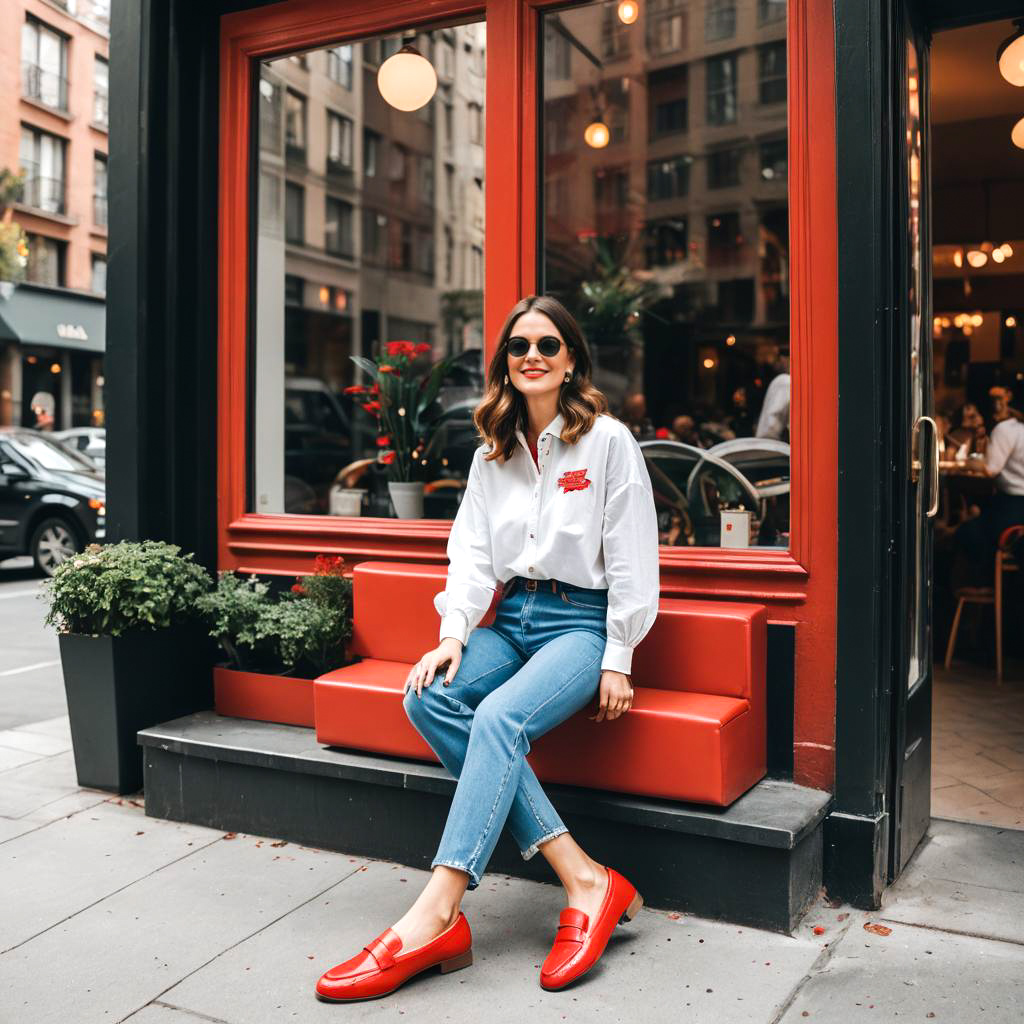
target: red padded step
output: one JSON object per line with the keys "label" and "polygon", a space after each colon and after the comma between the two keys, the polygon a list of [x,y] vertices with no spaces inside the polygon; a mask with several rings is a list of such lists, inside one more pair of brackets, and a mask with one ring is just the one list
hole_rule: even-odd
{"label": "red padded step", "polygon": [[[588,720],[596,711],[596,701],[541,738],[527,757],[541,780],[680,800],[727,805],[764,775],[764,719],[753,712],[748,700],[636,686],[633,709],[619,719],[597,723]],[[329,673],[314,681],[316,736],[320,743],[404,757],[438,760],[405,715],[402,689],[410,664],[370,659]]]}

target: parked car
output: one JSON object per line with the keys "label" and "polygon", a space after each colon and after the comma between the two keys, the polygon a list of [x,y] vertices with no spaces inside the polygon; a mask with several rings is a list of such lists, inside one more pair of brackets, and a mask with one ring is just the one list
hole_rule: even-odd
{"label": "parked car", "polygon": [[62,561],[83,550],[87,544],[105,540],[105,481],[102,473],[91,460],[50,435],[23,427],[0,427],[0,558],[31,554],[38,571],[51,576]]}
{"label": "parked car", "polygon": [[55,432],[52,435],[93,461],[101,469],[105,469],[105,428],[89,427],[79,427]]}

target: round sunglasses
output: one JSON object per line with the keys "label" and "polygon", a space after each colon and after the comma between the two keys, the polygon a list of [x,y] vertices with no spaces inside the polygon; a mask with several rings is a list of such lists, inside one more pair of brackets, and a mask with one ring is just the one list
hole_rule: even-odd
{"label": "round sunglasses", "polygon": [[[559,351],[563,343],[562,339],[551,336],[545,336],[536,343],[538,352],[543,356],[549,358],[554,357]],[[514,358],[526,357],[532,344],[522,337],[513,337],[507,343],[507,353]]]}

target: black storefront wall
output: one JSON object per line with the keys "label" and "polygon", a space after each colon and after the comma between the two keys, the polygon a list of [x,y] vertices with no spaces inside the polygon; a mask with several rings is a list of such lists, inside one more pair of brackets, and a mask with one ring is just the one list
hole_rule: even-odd
{"label": "black storefront wall", "polygon": [[[111,110],[111,230],[107,361],[110,536],[163,538],[180,544],[211,569],[216,568],[216,445],[217,255],[218,21],[221,14],[257,5],[113,0]],[[824,834],[825,881],[830,893],[862,906],[876,906],[887,880],[893,703],[897,566],[895,497],[906,454],[894,443],[905,415],[889,389],[893,341],[898,335],[900,310],[894,293],[893,143],[878,126],[891,125],[895,100],[892,73],[899,37],[898,4],[836,0],[839,260],[839,572],[835,796]],[[935,6],[948,17],[952,3]],[[168,817],[189,811],[167,808]]]}

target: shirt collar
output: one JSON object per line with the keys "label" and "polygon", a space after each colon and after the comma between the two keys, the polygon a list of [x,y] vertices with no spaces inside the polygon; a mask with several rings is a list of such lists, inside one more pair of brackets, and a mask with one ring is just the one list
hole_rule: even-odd
{"label": "shirt collar", "polygon": [[[564,418],[559,412],[543,431],[541,431],[538,437],[538,443],[549,434],[561,440],[561,434],[565,424]],[[518,427],[514,433],[524,449],[530,450],[525,435]]]}

